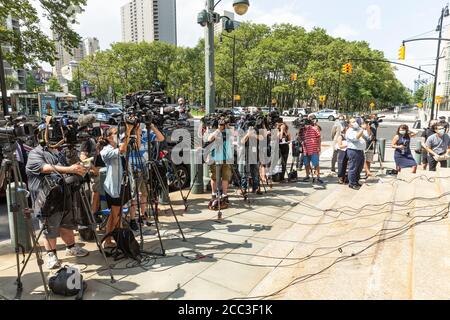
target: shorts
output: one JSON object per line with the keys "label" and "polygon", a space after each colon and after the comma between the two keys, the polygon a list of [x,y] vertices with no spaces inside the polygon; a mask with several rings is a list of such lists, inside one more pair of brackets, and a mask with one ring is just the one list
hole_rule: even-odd
{"label": "shorts", "polygon": [[137,181],[133,181],[131,188],[132,190],[132,194],[133,200],[136,196],[136,184],[137,182],[138,189],[140,194],[146,196],[147,194],[147,188],[146,183],[144,180],[143,176],[139,176],[137,179]]}
{"label": "shorts", "polygon": [[365,161],[370,163],[374,163],[374,152],[373,150],[369,150],[364,153],[365,155]]}
{"label": "shorts", "polygon": [[218,166],[220,171],[221,169],[221,177],[222,181],[231,181],[232,174],[231,165],[227,164],[223,164],[219,165],[211,165],[209,166],[210,176],[211,180],[216,181],[217,179],[217,173],[216,169]]}
{"label": "shorts", "polygon": [[91,175],[90,179],[91,187],[91,191],[96,193],[100,193],[101,192],[101,188],[100,175],[97,176]]}
{"label": "shorts", "polygon": [[317,167],[319,166],[319,162],[320,158],[319,154],[315,154],[311,155],[304,155],[304,157],[303,161],[305,166],[309,166],[311,163],[313,167]]}
{"label": "shorts", "polygon": [[[127,187],[126,186],[125,191],[128,194],[125,194],[121,197],[115,198],[111,197],[106,191],[105,193],[107,205],[107,206],[110,210],[112,206],[116,206],[118,207],[122,206],[126,204],[130,201],[131,197],[131,191],[129,187]],[[122,199],[123,197],[123,201],[122,203]],[[121,194],[122,196],[122,191]]]}
{"label": "shorts", "polygon": [[50,216],[45,219],[40,218],[40,223],[41,229],[44,224],[47,226],[44,230],[44,236],[48,239],[57,239],[60,235],[59,229],[62,228],[70,230],[77,230],[78,228],[73,214],[70,210],[69,212],[57,212]]}

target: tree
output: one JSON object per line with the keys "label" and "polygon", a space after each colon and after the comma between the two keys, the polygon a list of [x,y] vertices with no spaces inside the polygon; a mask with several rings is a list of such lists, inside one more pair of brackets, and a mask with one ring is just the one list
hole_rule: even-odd
{"label": "tree", "polygon": [[7,90],[12,90],[16,89],[16,87],[19,83],[19,81],[15,77],[11,75],[7,75],[6,78],[6,86]]}
{"label": "tree", "polygon": [[[37,1],[25,0],[1,0],[0,13],[0,43],[7,43],[12,46],[12,50],[4,53],[5,60],[9,62],[12,66],[21,67],[27,64],[33,64],[39,61],[44,61],[53,64],[57,53],[54,41],[42,31],[40,25],[41,21],[36,9],[33,5],[39,5],[44,13],[44,17],[50,22],[50,29],[67,49],[75,48],[79,45],[81,38],[72,28],[72,23],[75,22],[73,14],[77,11],[82,11],[82,6],[86,6],[86,0],[61,0],[55,1],[41,0]],[[4,25],[6,20],[10,15],[18,19],[20,23],[20,31],[7,29]]]}
{"label": "tree", "polygon": [[48,86],[48,91],[53,92],[58,92],[62,91],[61,85],[60,84],[57,78],[53,77],[51,78],[50,78],[47,84]]}
{"label": "tree", "polygon": [[29,92],[33,92],[40,87],[39,83],[37,82],[35,78],[31,73],[27,73],[26,80],[26,91]]}
{"label": "tree", "polygon": [[415,92],[413,98],[415,103],[422,102],[425,96],[425,92],[426,86],[422,86]]}

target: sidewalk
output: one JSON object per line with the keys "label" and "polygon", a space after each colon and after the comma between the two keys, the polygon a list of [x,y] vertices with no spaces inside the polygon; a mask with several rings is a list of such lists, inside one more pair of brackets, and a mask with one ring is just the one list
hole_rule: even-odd
{"label": "sidewalk", "polygon": [[[161,231],[167,257],[149,256],[140,266],[132,261],[110,262],[116,283],[111,283],[100,255],[94,243],[86,243],[85,247],[91,252],[89,257],[80,259],[66,258],[60,253],[64,264],[78,266],[88,284],[84,299],[230,299],[234,298],[305,299],[368,299],[397,298],[404,299],[449,297],[450,254],[443,248],[450,239],[450,231],[448,219],[436,224],[418,228],[387,242],[379,232],[387,226],[394,229],[408,222],[419,206],[432,210],[438,210],[424,200],[400,207],[381,205],[394,199],[401,201],[422,193],[426,197],[445,185],[437,187],[438,180],[429,182],[417,178],[414,183],[407,183],[408,173],[404,173],[405,183],[383,174],[369,180],[359,192],[337,184],[337,179],[329,174],[329,161],[323,157],[325,187],[307,183],[296,183],[276,185],[263,196],[252,196],[248,204],[236,193],[231,195],[232,206],[224,212],[224,221],[216,220],[217,213],[206,209],[209,195],[190,196],[188,212],[184,211],[179,193],[170,194],[187,242],[182,240],[172,215],[165,209],[160,217]],[[0,298],[11,299],[15,296],[15,257],[9,244],[0,245]],[[34,257],[26,269],[23,279],[24,287],[23,299],[43,299],[43,289]],[[149,228],[144,228],[144,250],[160,253],[159,243],[156,236],[148,234]],[[433,274],[428,273],[429,265],[433,265]],[[434,235],[430,228],[435,229],[439,236]],[[386,163],[386,167],[393,167],[393,163]],[[392,158],[388,149],[387,160]],[[421,211],[417,216],[429,214]],[[366,251],[357,253],[369,245]],[[374,173],[379,169],[375,164]],[[51,299],[64,299],[56,296]],[[305,172],[299,172],[301,178]]]}

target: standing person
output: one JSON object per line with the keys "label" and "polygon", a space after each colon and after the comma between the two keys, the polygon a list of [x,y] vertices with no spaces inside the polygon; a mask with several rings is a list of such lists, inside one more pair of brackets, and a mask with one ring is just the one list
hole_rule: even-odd
{"label": "standing person", "polygon": [[338,153],[339,149],[337,145],[338,139],[341,135],[343,128],[342,124],[345,120],[344,116],[340,115],[338,119],[335,122],[332,128],[331,135],[333,143],[333,154],[331,162],[331,170],[332,172],[336,172],[336,164],[338,161]]}
{"label": "standing person", "polygon": [[179,97],[178,102],[179,120],[184,120],[191,119],[193,118],[189,111],[189,107],[188,107],[184,98],[180,98]]}
{"label": "standing person", "polygon": [[[106,130],[103,137],[101,137],[99,142],[102,148],[100,153],[107,169],[106,178],[104,182],[104,188],[108,206],[111,210],[106,227],[106,235],[121,226],[121,215],[120,208],[128,202],[131,197],[130,182],[128,181],[128,185],[122,186],[122,179],[124,170],[126,170],[126,162],[124,155],[127,151],[131,133],[134,127],[134,126],[127,123],[126,128],[126,134],[124,143],[119,144],[117,128],[110,128]],[[114,248],[115,246],[112,242],[112,238],[110,237],[105,239],[104,248]]]}
{"label": "standing person", "polygon": [[450,126],[448,122],[447,123],[447,118],[445,116],[441,116],[440,118],[439,116],[439,124],[442,125],[445,129],[446,133],[449,133],[449,130]]}
{"label": "standing person", "polygon": [[[47,252],[47,265],[48,269],[53,269],[61,267],[61,263],[57,256],[57,238],[61,237],[66,246],[66,256],[83,257],[89,255],[88,251],[78,246],[75,241],[74,231],[77,227],[76,222],[73,217],[72,210],[66,210],[59,212],[46,213],[42,211],[37,200],[40,192],[44,187],[44,182],[45,178],[53,174],[71,174],[83,177],[88,170],[79,163],[68,166],[62,153],[56,147],[54,148],[49,145],[45,146],[39,145],[29,153],[28,160],[26,166],[26,172],[28,180],[28,185],[35,212],[39,219],[41,224],[46,226],[44,233],[44,245]],[[48,126],[52,117],[47,117],[46,121]],[[57,144],[59,142],[49,140],[49,142]],[[43,217],[48,214],[47,218]]]}
{"label": "standing person", "polygon": [[347,152],[349,163],[349,187],[355,190],[359,190],[362,186],[359,182],[362,169],[363,169],[365,160],[364,156],[364,152],[366,149],[366,142],[364,138],[369,138],[369,135],[367,131],[367,124],[363,122],[361,126],[354,117],[349,122],[350,127],[347,131],[345,136],[347,141],[348,147]]}
{"label": "standing person", "polygon": [[289,127],[284,122],[279,124],[278,133],[279,146],[280,150],[280,155],[282,167],[281,178],[281,182],[285,182],[285,176],[287,169],[287,163],[289,155],[290,150],[291,136],[289,132]]}
{"label": "standing person", "polygon": [[[315,174],[312,171],[313,167],[317,177],[317,183],[321,184],[325,183],[320,178],[320,168],[319,164],[321,149],[321,137],[320,128],[313,123],[309,119],[305,126],[303,146],[304,156],[304,163],[306,171],[306,176],[303,180],[303,182],[310,182],[310,176]],[[313,176],[313,182],[316,180]]]}
{"label": "standing person", "polygon": [[371,169],[371,165],[375,162],[373,161],[376,148],[377,141],[377,137],[378,121],[376,115],[373,114],[368,117],[367,126],[367,131],[370,137],[366,138],[366,142],[365,159],[364,168],[366,175],[366,179],[372,176]]}
{"label": "standing person", "polygon": [[428,153],[426,150],[426,146],[425,144],[428,138],[434,134],[435,134],[436,125],[438,124],[438,120],[431,120],[428,127],[423,132],[421,136],[422,156],[422,160],[423,170],[426,170],[428,165]]}
{"label": "standing person", "polygon": [[411,142],[411,138],[415,136],[415,134],[409,131],[409,127],[406,125],[402,125],[398,128],[397,132],[392,141],[392,146],[395,150],[394,157],[396,165],[397,171],[400,172],[404,168],[412,168],[412,173],[416,174],[417,170],[417,164],[412,154],[410,147]]}
{"label": "standing person", "polygon": [[435,134],[434,134],[428,138],[425,144],[425,148],[428,153],[429,171],[436,171],[437,165],[439,162],[442,168],[447,168],[447,160],[440,159],[441,156],[445,156],[450,150],[450,136],[445,133],[445,128],[442,124],[437,124],[436,127]]}
{"label": "standing person", "polygon": [[245,160],[243,171],[241,177],[241,184],[242,188],[246,193],[248,189],[248,185],[247,181],[249,177],[249,175],[252,180],[252,193],[259,195],[263,194],[260,189],[259,154],[260,141],[264,141],[264,137],[258,133],[256,131],[254,127],[249,127],[248,131],[242,139],[241,144],[243,145],[245,156],[244,154]]}
{"label": "standing person", "polygon": [[[221,203],[229,204],[228,191],[229,183],[232,178],[232,170],[229,162],[233,160],[234,155],[232,145],[233,141],[230,141],[232,134],[230,129],[225,119],[220,119],[218,123],[218,129],[208,136],[208,143],[215,143],[214,147],[210,155],[210,162],[209,169],[210,173],[212,194],[211,204],[214,203],[217,197],[221,197]],[[221,183],[222,190],[222,195],[218,194],[217,189],[218,187],[218,183]],[[219,214],[218,219],[222,218]],[[222,181],[218,181],[218,175],[220,180]]]}
{"label": "standing person", "polygon": [[348,127],[348,123],[344,121],[343,125],[343,129],[337,140],[338,156],[338,180],[339,184],[345,184],[348,179],[347,173],[348,161],[348,156],[347,152],[348,144],[346,138],[346,133],[349,128]]}

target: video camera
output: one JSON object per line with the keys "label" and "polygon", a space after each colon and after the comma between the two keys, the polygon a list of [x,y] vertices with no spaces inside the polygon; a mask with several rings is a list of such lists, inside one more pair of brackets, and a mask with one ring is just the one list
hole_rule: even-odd
{"label": "video camera", "polygon": [[376,127],[374,128],[378,128],[380,123],[384,122],[383,121],[384,116],[378,117],[380,116],[376,116],[374,119],[370,119],[370,116],[363,116],[362,118],[366,124],[372,126],[372,125]]}
{"label": "video camera", "polygon": [[201,119],[202,123],[208,128],[217,129],[218,127],[219,120],[224,119],[226,123],[230,125],[234,125],[236,123],[236,119],[234,115],[233,115],[231,111],[221,111],[223,112],[218,112],[206,115],[206,116]]}
{"label": "video camera", "polygon": [[5,126],[0,127],[0,142],[10,142],[19,138],[28,138],[33,136],[35,127],[32,123],[28,123],[25,116],[18,117],[14,120],[10,115],[5,117],[6,122]]}
{"label": "video camera", "polygon": [[[64,144],[73,145],[86,141],[91,138],[99,138],[102,134],[100,127],[95,127],[91,126],[97,121],[94,115],[84,115],[79,117],[78,119],[65,115],[66,116],[53,117],[47,128],[48,134],[48,139],[51,143],[56,142],[64,141]],[[45,129],[45,124],[41,127]]]}
{"label": "video camera", "polygon": [[270,130],[276,128],[279,123],[283,123],[283,120],[279,112],[277,111],[271,111],[267,117],[268,126]]}
{"label": "video camera", "polygon": [[302,116],[298,118],[293,122],[293,126],[297,129],[303,129],[307,126],[310,126],[314,124],[313,121],[309,119],[306,115],[302,115]]}

